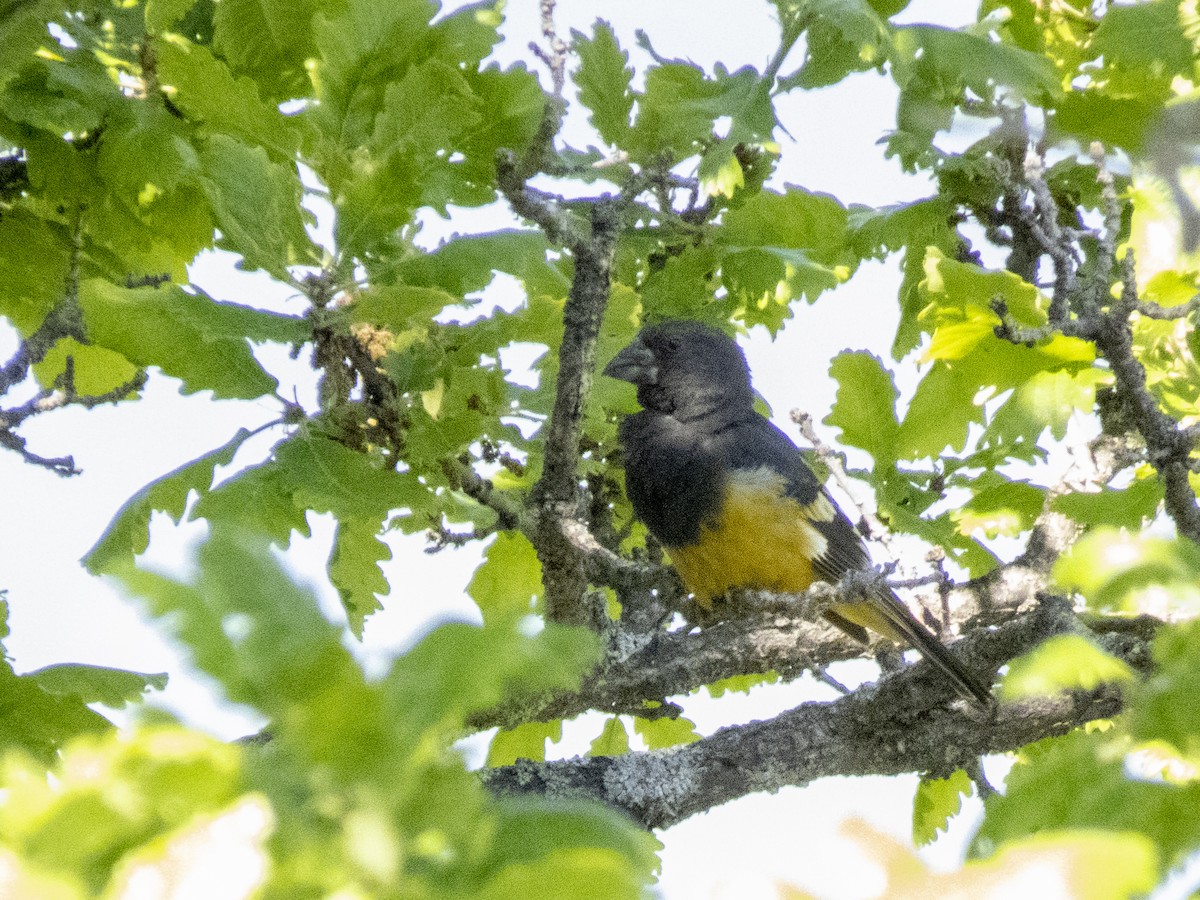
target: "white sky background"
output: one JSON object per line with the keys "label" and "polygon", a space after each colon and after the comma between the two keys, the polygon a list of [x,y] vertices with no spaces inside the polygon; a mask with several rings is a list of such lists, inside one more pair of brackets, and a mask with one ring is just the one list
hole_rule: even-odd
{"label": "white sky background", "polygon": [[[217,700],[210,684],[190,671],[178,653],[141,619],[138,608],[77,564],[123,502],[149,481],[225,442],[239,427],[255,427],[280,415],[273,401],[213,403],[209,394],[182,398],[177,383],[154,372],[142,402],[92,410],[66,409],[29,421],[22,429],[31,450],[47,457],[73,453],[84,475],[66,480],[0,452],[0,589],[7,589],[12,633],[6,643],[19,673],[57,662],[81,662],[171,674],[168,690],[149,701],[225,739],[258,729],[260,721]],[[916,776],[896,778],[830,779],[772,796],[755,795],[686,821],[665,833],[661,890],[667,899],[774,897],[780,880],[799,884],[822,897],[868,897],[880,888],[878,873],[836,832],[839,821],[856,816],[907,842]],[[795,140],[779,134],[784,151],[775,184],[792,183],[833,194],[843,201],[879,205],[915,199],[933,193],[929,181],[904,176],[876,143],[894,121],[896,91],[889,77],[867,72],[825,91],[791,93],[777,104],[778,115]],[[886,359],[896,323],[897,262],[865,264],[850,282],[812,306],[801,305],[775,343],[759,328],[744,342],[758,389],[774,410],[778,424],[794,436],[787,413],[798,407],[824,418],[836,390],[827,373],[830,358],[843,349],[868,349]],[[645,29],[660,54],[691,59],[708,69],[719,60],[732,71],[745,64],[762,69],[777,41],[777,29],[768,3],[707,0],[622,0],[605,3],[559,0],[559,33],[589,29],[597,15],[610,20],[637,70],[647,61],[635,45],[634,28]],[[479,546],[427,556],[421,537],[390,539],[396,557],[384,570],[396,586],[381,612],[368,620],[364,644],[353,648],[373,669],[445,618],[478,619],[463,590],[482,553]],[[827,699],[833,691],[808,679],[792,685],[767,686],[714,701],[704,696],[686,701],[687,712],[705,734],[730,723],[766,718],[808,699]],[[235,271],[230,256],[207,253],[192,269],[192,278],[217,298],[301,313],[304,304],[265,276]],[[286,561],[298,578],[313,583],[331,617],[342,619],[338,600],[323,576],[333,527],[327,518],[310,515],[314,538],[294,541]],[[537,71],[526,45],[540,38],[536,0],[510,0],[505,42],[496,55],[505,64],[522,58]],[[187,566],[188,548],[205,532],[202,525],[177,526],[157,515],[152,526],[151,558],[163,566]],[[421,240],[432,245],[454,231],[487,231],[510,223],[503,207],[466,212],[450,224],[430,216]],[[259,353],[288,396],[295,377],[300,401],[315,410],[311,373],[274,346]],[[900,19],[958,26],[973,18],[975,4],[951,0],[916,0]],[[922,855],[941,868],[956,864],[971,827],[966,821]],[[558,757],[581,753],[598,732],[599,718],[567,725],[564,743],[551,749]],[[283,434],[273,429],[242,450],[238,464],[254,463]],[[576,147],[591,143],[582,111],[575,111],[566,135]],[[869,663],[849,663],[834,672],[852,684],[872,676]],[[15,338],[5,330],[0,336],[0,361],[15,351]],[[801,58],[796,50],[783,71],[791,71]]]}

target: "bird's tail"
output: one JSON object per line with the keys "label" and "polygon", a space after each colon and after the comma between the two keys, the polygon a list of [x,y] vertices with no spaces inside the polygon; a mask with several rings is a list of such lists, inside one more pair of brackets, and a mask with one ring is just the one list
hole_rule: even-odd
{"label": "bird's tail", "polygon": [[870,600],[871,606],[885,619],[894,638],[898,638],[916,649],[949,678],[960,695],[986,709],[994,705],[994,700],[990,692],[973,673],[969,672],[934,634],[918,621],[910,610],[891,589],[884,589]]}

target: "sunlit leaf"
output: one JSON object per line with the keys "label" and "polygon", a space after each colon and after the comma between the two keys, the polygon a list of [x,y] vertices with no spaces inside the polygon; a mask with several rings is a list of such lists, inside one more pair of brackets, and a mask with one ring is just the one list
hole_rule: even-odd
{"label": "sunlit leaf", "polygon": [[1127,664],[1102,650],[1092,642],[1079,635],[1058,635],[1047,640],[1025,655],[1011,662],[1002,682],[1003,698],[1013,700],[1050,694],[1063,690],[1077,689],[1090,690],[1106,682],[1126,682],[1133,678],[1133,672]]}
{"label": "sunlit leaf", "polygon": [[958,770],[947,778],[923,777],[919,783],[913,805],[913,841],[918,847],[932,843],[940,833],[945,833],[950,820],[960,812],[963,798],[971,795],[974,786],[965,771]]}

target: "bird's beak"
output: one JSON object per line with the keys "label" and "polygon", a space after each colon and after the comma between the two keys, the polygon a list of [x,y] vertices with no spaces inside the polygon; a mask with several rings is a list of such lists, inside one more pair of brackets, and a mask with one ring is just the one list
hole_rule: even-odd
{"label": "bird's beak", "polygon": [[603,374],[612,378],[626,381],[638,385],[656,383],[658,376],[657,361],[652,350],[639,340],[635,340],[626,347],[605,367]]}

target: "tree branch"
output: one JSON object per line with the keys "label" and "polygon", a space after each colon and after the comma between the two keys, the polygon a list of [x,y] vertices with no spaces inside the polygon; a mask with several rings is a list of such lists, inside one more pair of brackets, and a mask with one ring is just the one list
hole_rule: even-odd
{"label": "tree branch", "polygon": [[[889,775],[918,770],[941,775],[972,764],[981,755],[1013,750],[1046,736],[1062,734],[1083,723],[1117,714],[1122,706],[1120,693],[1109,687],[1001,706],[992,721],[981,722],[957,709],[928,707],[930,693],[941,689],[944,699],[950,696],[929,665],[914,665],[874,686],[866,687],[831,703],[807,703],[769,720],[725,729],[692,744],[668,750],[542,763],[526,762],[482,772],[484,783],[497,793],[534,793],[552,797],[598,800],[624,811],[647,828],[666,828],[694,814],[753,792],[803,785],[829,775]],[[1069,632],[1079,627],[1068,606],[1057,600],[988,632],[979,632],[970,639],[978,655],[993,658],[1030,649],[1052,635]],[[1127,641],[1126,657],[1137,659],[1142,648],[1137,641]]]}
{"label": "tree branch", "polygon": [[531,503],[537,517],[534,543],[543,565],[547,617],[551,620],[571,624],[593,624],[598,618],[585,604],[587,577],[579,554],[563,530],[561,522],[579,518],[580,494],[578,479],[579,448],[584,413],[595,367],[595,349],[609,296],[611,268],[621,223],[615,201],[601,201],[592,208],[590,239],[572,246],[575,265],[573,281],[563,313],[564,331],[559,353],[559,367],[555,401],[547,428],[542,476],[532,491]]}
{"label": "tree branch", "polygon": [[[1002,300],[993,301],[993,309],[1001,320],[995,330],[997,337],[1014,343],[1035,344],[1058,332],[1091,342],[1113,372],[1117,394],[1128,411],[1127,421],[1145,441],[1148,458],[1163,481],[1166,510],[1180,534],[1200,544],[1200,506],[1189,481],[1195,440],[1163,410],[1149,388],[1145,369],[1134,353],[1132,313],[1145,311],[1153,317],[1157,311],[1139,300],[1133,252],[1127,251],[1119,261],[1116,257],[1117,232],[1121,220],[1119,203],[1100,148],[1093,146],[1091,153],[1096,162],[1105,208],[1105,225],[1098,238],[1104,256],[1096,268],[1100,274],[1087,281],[1076,278],[1078,252],[1074,244],[1079,235],[1058,226],[1058,207],[1046,183],[1041,158],[1030,150],[1022,176],[1035,201],[1032,210],[1022,208],[1014,212],[1051,260],[1055,273],[1055,286],[1046,327],[1025,328],[1014,322]],[[1120,275],[1122,290],[1116,302],[1109,301],[1108,279],[1114,271]]]}

